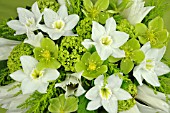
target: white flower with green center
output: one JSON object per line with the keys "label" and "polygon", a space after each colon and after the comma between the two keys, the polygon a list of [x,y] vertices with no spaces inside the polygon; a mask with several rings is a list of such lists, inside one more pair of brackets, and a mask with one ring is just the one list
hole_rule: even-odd
{"label": "white flower with green center", "polygon": [[85,91],[81,84],[81,77],[83,72],[79,72],[79,73],[68,74],[66,78],[63,82],[59,83],[56,84],[55,87],[60,87],[64,89],[66,91],[65,96],[67,97],[71,95],[79,96],[83,94],[84,92],[85,94]]}
{"label": "white flower with green center", "polygon": [[0,61],[3,60],[9,59],[8,58],[8,57],[10,54],[10,53],[16,45],[22,43],[20,41],[16,41],[3,38],[0,37],[0,54],[1,52],[0,57]]}
{"label": "white flower with green center", "polygon": [[125,57],[125,53],[124,51],[119,49],[120,45],[121,46],[128,40],[129,36],[129,35],[123,32],[117,31],[116,30],[116,23],[114,19],[112,18],[110,18],[106,20],[106,24],[105,27],[104,27],[98,23],[94,21],[93,20],[92,29],[92,40],[88,39],[85,39],[82,43],[83,46],[87,49],[89,49],[93,44],[96,48],[97,52],[101,58],[102,60],[106,60],[110,55],[114,56],[116,58],[120,58]]}
{"label": "white flower with green center", "polygon": [[40,29],[45,32],[48,33],[51,39],[56,40],[60,38],[62,36],[78,36],[72,32],[72,29],[75,27],[79,20],[79,16],[75,14],[68,15],[67,8],[65,5],[61,5],[57,13],[50,9],[46,8],[45,9],[43,13],[44,13],[44,19],[45,25],[39,25],[39,29]]}
{"label": "white flower with green center", "polygon": [[17,8],[18,16],[19,16],[19,20],[12,20],[7,23],[8,26],[16,31],[15,35],[19,35],[23,34],[28,33],[31,31],[33,31],[37,30],[37,26],[41,20],[42,18],[42,14],[41,14],[39,9],[38,6],[37,2],[35,2],[32,6],[32,12],[26,9],[22,8]]}
{"label": "white flower with green center", "polygon": [[141,22],[144,18],[154,7],[155,6],[152,6],[144,7],[145,2],[142,0],[133,0],[133,4],[128,8],[123,11],[122,13],[121,11],[121,15],[125,18],[133,25],[134,25],[138,23],[142,23]]}
{"label": "white flower with green center", "polygon": [[46,93],[46,91],[50,81],[56,80],[59,76],[59,72],[55,69],[48,69],[40,70],[36,69],[36,67],[38,63],[38,61],[32,57],[30,56],[21,56],[20,58],[23,70],[19,70],[11,74],[10,73],[10,77],[17,81],[21,82],[21,89],[23,93],[23,94],[27,94],[32,93],[37,90],[38,91],[41,93]]}
{"label": "white flower with green center", "polygon": [[86,109],[89,110],[95,110],[102,106],[103,106],[106,111],[110,113],[117,113],[118,107],[118,100],[127,100],[131,98],[132,98],[130,94],[124,90],[120,88],[122,84],[122,81],[118,76],[112,75],[107,78],[107,81],[103,79],[105,79],[103,75],[101,75],[97,78],[96,78],[94,82],[95,86],[90,89],[86,94],[85,97],[90,100],[91,100],[88,104]]}
{"label": "white flower with green center", "polygon": [[139,65],[135,67],[133,71],[133,75],[137,80],[140,85],[144,84],[142,82],[144,78],[148,83],[149,83],[154,86],[160,86],[159,79],[158,81],[158,76],[165,74],[169,72],[170,72],[170,68],[159,60],[163,59],[162,58],[166,50],[166,49],[165,45],[164,47],[159,49],[157,48],[151,48],[150,42],[146,43],[141,49],[144,53],[145,54],[145,58]]}

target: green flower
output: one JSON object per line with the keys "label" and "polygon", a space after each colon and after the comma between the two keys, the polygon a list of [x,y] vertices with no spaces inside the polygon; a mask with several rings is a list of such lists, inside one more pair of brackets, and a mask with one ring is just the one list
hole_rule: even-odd
{"label": "green flower", "polygon": [[136,24],[135,29],[138,34],[139,34],[138,38],[139,38],[140,43],[144,44],[149,41],[150,41],[151,46],[154,48],[162,48],[167,43],[169,34],[167,30],[165,29],[164,28],[164,23],[162,18],[161,17],[157,17],[155,18],[148,23],[148,29],[147,26],[145,24],[141,23]]}
{"label": "green flower", "polygon": [[37,65],[37,68],[41,70],[45,68],[53,68],[58,69],[60,67],[60,63],[56,60],[58,55],[58,45],[54,45],[56,44],[51,40],[48,38],[43,38],[41,42],[41,47],[36,47],[33,51],[36,59],[40,61],[39,62]]}
{"label": "green flower", "polygon": [[144,54],[140,49],[140,44],[138,40],[134,39],[130,39],[129,41],[122,46],[122,48],[125,52],[125,58],[123,58],[120,64],[120,67],[123,72],[124,73],[126,74],[130,72],[133,68],[134,67],[134,63],[139,63],[144,60],[145,56]]}
{"label": "green flower", "polygon": [[65,98],[65,97],[63,94],[61,95],[57,98],[54,98],[50,100],[50,104],[48,108],[49,111],[53,113],[66,113],[75,112],[78,108],[78,99],[77,98],[72,96],[70,97]]}
{"label": "green flower", "polygon": [[98,77],[100,75],[107,72],[107,67],[106,65],[102,65],[103,63],[103,62],[100,57],[97,53],[98,52],[95,52],[92,54],[88,52],[87,52],[82,56],[81,61],[76,63],[75,68],[77,72],[84,71],[82,76],[89,80],[91,80]]}

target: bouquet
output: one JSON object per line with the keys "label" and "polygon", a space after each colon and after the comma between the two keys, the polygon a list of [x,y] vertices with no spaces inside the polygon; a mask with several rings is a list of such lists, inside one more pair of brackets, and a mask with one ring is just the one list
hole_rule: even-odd
{"label": "bouquet", "polygon": [[31,7],[21,8],[17,8],[18,17],[5,20],[0,24],[0,61],[1,65],[0,72],[0,103],[1,107],[6,109],[8,113],[69,113],[71,112],[84,113],[170,113],[170,63],[164,56],[169,38],[169,32],[165,29],[162,17],[164,11],[167,7],[166,1],[156,0],[152,0],[147,4],[142,0],[67,0],[49,1],[37,0]]}

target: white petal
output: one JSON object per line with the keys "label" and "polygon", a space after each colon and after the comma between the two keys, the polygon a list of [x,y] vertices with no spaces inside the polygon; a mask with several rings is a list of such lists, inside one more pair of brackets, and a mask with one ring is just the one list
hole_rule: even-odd
{"label": "white petal", "polygon": [[[128,110],[120,112],[118,113],[141,113],[138,108],[137,105],[134,105],[133,107]],[[146,113],[151,113],[149,112],[143,112]]]}
{"label": "white petal", "polygon": [[140,85],[143,85],[142,80],[143,82],[142,71],[141,69],[140,71],[140,66],[136,66],[133,71],[133,75],[136,79]]}
{"label": "white petal", "polygon": [[35,17],[36,23],[37,24],[41,21],[42,17],[42,13],[41,15],[39,8],[38,9],[38,5],[36,1],[32,6],[32,11]]}
{"label": "white petal", "polygon": [[168,66],[161,62],[156,62],[155,64],[156,66],[154,68],[155,73],[159,76],[170,72],[170,68]]}
{"label": "white petal", "polygon": [[9,40],[10,39],[0,38],[0,47],[4,46],[2,47],[7,46],[13,46],[21,43],[21,41]]}
{"label": "white petal", "polygon": [[78,34],[74,34],[73,31],[69,30],[71,31],[65,31],[63,35],[64,36],[78,36]]}
{"label": "white petal", "polygon": [[46,93],[48,85],[50,84],[48,83],[41,83],[43,84],[39,85],[39,88],[37,90],[41,93]]}
{"label": "white petal", "polygon": [[97,41],[105,34],[105,28],[101,25],[98,23],[94,21],[92,23],[92,40],[96,42]]}
{"label": "white petal", "polygon": [[112,90],[114,91],[114,94],[118,100],[127,100],[132,98],[132,96],[126,91],[122,89],[120,89],[117,91]]}
{"label": "white petal", "polygon": [[127,43],[127,41],[129,37],[129,35],[124,32],[116,31],[110,33],[113,41],[111,45],[113,48],[118,48],[124,44],[126,41]]}
{"label": "white petal", "polygon": [[96,100],[97,96],[98,98],[99,92],[99,87],[95,86],[91,88],[85,95],[86,98],[90,100]]}
{"label": "white petal", "polygon": [[108,35],[112,32],[116,31],[116,23],[114,19],[113,18],[112,16],[110,19],[109,17],[106,21],[105,28],[106,28],[106,32]]}
{"label": "white petal", "polygon": [[122,84],[122,79],[118,78],[120,77],[116,75],[111,75],[110,77],[109,75],[107,82],[108,80],[108,84],[109,88],[113,89],[116,88],[120,88]]}
{"label": "white petal", "polygon": [[36,66],[38,62],[36,59],[30,56],[21,56],[20,58],[22,66],[23,69],[25,74],[30,75],[32,71]]}
{"label": "white petal", "polygon": [[53,31],[55,30],[47,27],[48,26],[42,25],[38,25],[36,26],[44,32],[48,33],[49,31]]}
{"label": "white petal", "polygon": [[14,46],[5,46],[3,47],[4,46],[0,47],[0,53],[1,51],[0,57],[0,61],[3,60],[7,60],[9,55],[10,55],[11,51],[13,50]]}
{"label": "white petal", "polygon": [[61,5],[57,13],[59,16],[59,17],[63,19],[68,16],[67,8],[65,4],[64,4],[62,5]]}
{"label": "white petal", "polygon": [[83,71],[79,72],[71,74],[71,76],[78,78],[80,80],[83,73]]}
{"label": "white petal", "polygon": [[88,104],[86,109],[89,110],[94,110],[98,109],[101,105],[101,100],[99,99],[95,99],[97,100],[90,101]]}
{"label": "white petal", "polygon": [[23,25],[17,20],[12,20],[8,22],[7,23],[8,26],[16,31],[15,35],[20,35],[26,33],[27,31],[26,27]]}
{"label": "white petal", "polygon": [[57,0],[60,5],[66,4],[65,0]]}
{"label": "white petal", "polygon": [[55,80],[59,77],[60,73],[55,69],[45,69],[44,72],[44,74],[42,78],[42,82],[46,83],[50,81]]}
{"label": "white petal", "polygon": [[160,84],[158,78],[158,77],[155,72],[145,71],[146,70],[142,71],[142,77],[149,83],[154,86],[160,86]]}
{"label": "white petal", "polygon": [[64,35],[64,31],[57,32],[54,30],[52,30],[49,32],[48,33],[51,39],[56,40],[60,38],[60,37]]}
{"label": "white petal", "polygon": [[117,99],[113,96],[108,100],[102,100],[102,104],[105,110],[110,113],[117,113],[118,106]]}
{"label": "white petal", "polygon": [[151,47],[150,42],[148,42],[144,44],[141,48],[141,49],[145,54],[150,48],[151,50]]}
{"label": "white petal", "polygon": [[94,84],[97,86],[103,86],[104,76],[105,75],[101,75],[99,76],[95,79]]}
{"label": "white petal", "polygon": [[75,96],[78,96],[76,97],[83,95],[81,94],[85,93],[85,91],[81,84],[79,84],[79,85],[76,92],[75,91]]}
{"label": "white petal", "polygon": [[60,19],[57,13],[50,9],[46,8],[44,10],[44,21],[46,26],[50,28],[52,28],[52,24],[56,21]]}
{"label": "white petal", "polygon": [[85,39],[82,43],[82,44],[86,49],[90,49],[89,48],[93,46],[91,45],[95,45],[95,41],[94,43],[93,41],[89,39]]}
{"label": "white petal", "polygon": [[112,56],[116,58],[121,58],[125,57],[125,53],[124,50],[120,50],[119,48],[113,48],[112,51]]}
{"label": "white petal", "polygon": [[74,14],[67,16],[65,19],[66,25],[64,29],[65,30],[72,30],[77,24],[79,20],[79,16],[75,14]]}
{"label": "white petal", "polygon": [[19,70],[17,71],[16,71],[8,76],[12,77],[11,78],[17,81],[22,82],[28,75],[27,76],[24,72],[23,74],[23,71]]}

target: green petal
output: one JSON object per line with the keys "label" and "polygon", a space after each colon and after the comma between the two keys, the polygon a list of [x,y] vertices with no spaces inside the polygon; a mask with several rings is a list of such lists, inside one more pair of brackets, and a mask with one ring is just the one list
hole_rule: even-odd
{"label": "green petal", "polygon": [[134,65],[133,61],[130,59],[123,59],[121,62],[120,67],[124,74],[127,74],[133,69]]}
{"label": "green petal", "polygon": [[42,48],[50,51],[50,52],[54,52],[55,48],[55,44],[54,41],[50,40],[52,39],[47,38],[43,38],[41,42],[41,46]]}
{"label": "green petal", "polygon": [[139,50],[135,50],[135,52],[134,50],[131,57],[135,62],[139,63],[143,61],[145,57],[145,53],[144,55],[143,51]]}
{"label": "green petal", "polygon": [[93,62],[97,64],[98,65],[102,65],[103,63],[103,62],[97,52],[94,52],[90,57],[89,62]]}
{"label": "green petal", "polygon": [[81,60],[79,63],[78,61],[75,65],[75,68],[77,72],[79,72],[85,70],[86,70],[87,67],[86,66]]}
{"label": "green petal", "polygon": [[111,55],[108,59],[109,62],[113,63],[117,62],[122,58],[115,58],[112,56]]}
{"label": "green petal", "polygon": [[138,36],[138,38],[141,44],[144,44],[149,41],[144,37],[140,36]]}
{"label": "green petal", "polygon": [[92,4],[91,0],[83,0],[83,4],[85,8],[88,12],[92,12],[91,11],[93,7],[93,2]]}
{"label": "green petal", "polygon": [[60,103],[59,99],[58,98],[54,98],[50,100],[50,106],[49,104],[48,110],[51,112],[59,113],[60,111],[60,109],[57,109],[61,107],[61,104],[57,104]]}
{"label": "green petal", "polygon": [[149,22],[148,27],[149,25],[149,29],[155,31],[159,31],[163,29],[164,27],[164,22],[162,18],[161,17],[157,17],[155,18]]}
{"label": "green petal", "polygon": [[145,34],[148,29],[146,25],[142,23],[139,23],[135,25],[135,31],[140,35],[141,35]]}
{"label": "green petal", "polygon": [[99,21],[101,24],[105,24],[107,19],[110,17],[108,13],[102,12],[100,12],[99,15]]}
{"label": "green petal", "polygon": [[128,47],[129,48],[133,50],[140,49],[140,44],[138,40],[133,38],[134,39],[131,39],[126,43]]}
{"label": "green petal", "polygon": [[91,53],[89,52],[85,52],[87,53],[84,53],[81,59],[81,60],[84,64],[88,64],[90,56],[91,56]]}
{"label": "green petal", "polygon": [[97,2],[96,2],[94,7],[98,9],[96,10],[100,11],[98,12],[106,10],[108,8],[109,4],[109,0],[97,0]]}
{"label": "green petal", "polygon": [[37,47],[33,50],[35,58],[38,60],[39,60],[44,57],[41,56],[42,53],[41,50],[42,52],[42,48],[38,47]]}
{"label": "green petal", "polygon": [[160,31],[155,33],[158,40],[158,42],[162,42],[163,43],[167,41],[168,37],[168,31],[165,29],[164,29]]}
{"label": "green petal", "polygon": [[55,46],[54,55],[53,53],[54,58],[56,58],[57,60],[58,56],[58,45]]}
{"label": "green petal", "polygon": [[102,66],[98,68],[96,74],[97,76],[94,77],[96,78],[100,75],[106,73],[108,69],[106,65],[102,65]]}

